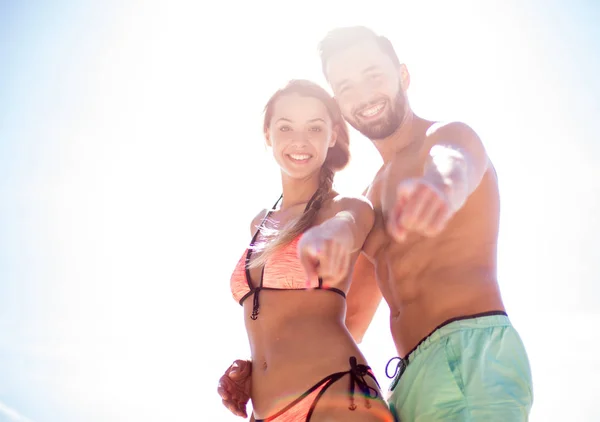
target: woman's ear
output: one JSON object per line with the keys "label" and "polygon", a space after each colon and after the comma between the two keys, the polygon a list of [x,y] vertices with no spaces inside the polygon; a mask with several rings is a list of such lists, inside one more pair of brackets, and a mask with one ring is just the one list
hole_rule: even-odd
{"label": "woman's ear", "polygon": [[336,125],[332,128],[331,136],[329,144],[329,148],[333,147],[336,144],[338,135],[339,127],[340,126]]}

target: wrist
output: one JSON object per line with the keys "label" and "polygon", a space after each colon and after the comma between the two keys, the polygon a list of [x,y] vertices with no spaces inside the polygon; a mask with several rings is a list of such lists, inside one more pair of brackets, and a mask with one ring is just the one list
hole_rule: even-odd
{"label": "wrist", "polygon": [[354,236],[353,229],[354,219],[350,213],[342,212],[323,223],[321,225],[329,236],[339,239],[342,243],[352,245],[354,244]]}
{"label": "wrist", "polygon": [[468,182],[468,172],[464,160],[458,159],[454,157],[445,157],[441,159],[438,157],[433,157],[425,169],[423,176],[424,180],[442,193],[448,201],[452,211],[456,211],[461,208],[468,196],[469,191]]}

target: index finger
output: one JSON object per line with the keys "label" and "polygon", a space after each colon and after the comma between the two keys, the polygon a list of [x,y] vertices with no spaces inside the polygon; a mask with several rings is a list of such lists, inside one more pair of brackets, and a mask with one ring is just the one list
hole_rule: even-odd
{"label": "index finger", "polygon": [[243,417],[246,418],[247,416],[245,409],[240,408],[237,404],[232,402],[223,400],[222,403],[230,412],[237,416]]}
{"label": "index finger", "polygon": [[313,244],[307,244],[309,245],[304,245],[298,250],[300,262],[305,271],[307,278],[307,285],[310,280],[318,276],[316,269],[317,269],[319,262],[319,251]]}
{"label": "index finger", "polygon": [[217,391],[219,395],[224,401],[227,400],[231,400],[232,398],[232,396],[228,389],[223,385],[220,383],[218,386]]}

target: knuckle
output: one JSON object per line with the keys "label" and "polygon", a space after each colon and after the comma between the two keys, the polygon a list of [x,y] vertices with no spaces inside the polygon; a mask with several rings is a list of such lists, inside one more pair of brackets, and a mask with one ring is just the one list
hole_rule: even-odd
{"label": "knuckle", "polygon": [[438,194],[435,198],[435,203],[440,210],[448,210],[450,207],[449,202],[442,196]]}
{"label": "knuckle", "polygon": [[407,229],[412,228],[413,224],[413,218],[411,214],[405,214],[407,215],[403,215],[400,221],[402,227],[407,228]]}

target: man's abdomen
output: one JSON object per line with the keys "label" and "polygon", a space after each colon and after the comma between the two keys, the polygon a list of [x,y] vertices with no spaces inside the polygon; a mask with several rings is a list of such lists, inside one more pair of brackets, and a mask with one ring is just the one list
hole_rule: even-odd
{"label": "man's abdomen", "polygon": [[390,306],[390,322],[392,335],[399,355],[404,356],[422,340],[445,322],[451,319],[491,311],[503,311],[504,307],[496,280],[494,270],[487,271],[483,269],[473,269],[457,271],[449,268],[433,275],[434,278],[406,279],[397,283],[396,287],[388,292],[392,296],[388,302]]}

